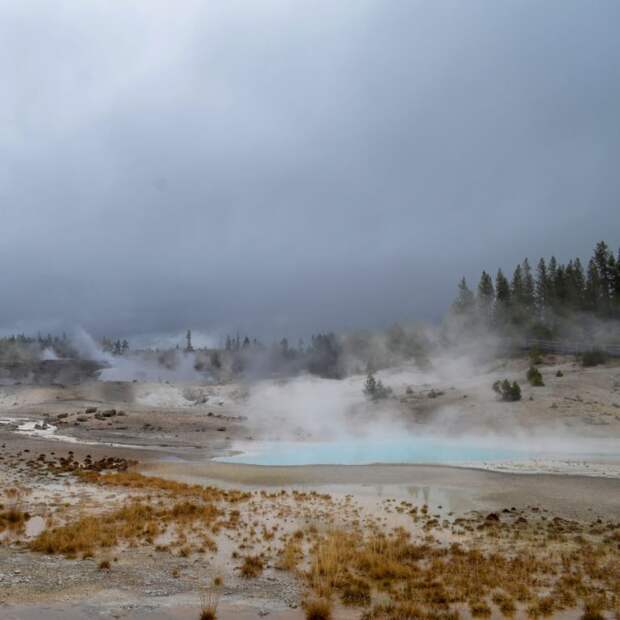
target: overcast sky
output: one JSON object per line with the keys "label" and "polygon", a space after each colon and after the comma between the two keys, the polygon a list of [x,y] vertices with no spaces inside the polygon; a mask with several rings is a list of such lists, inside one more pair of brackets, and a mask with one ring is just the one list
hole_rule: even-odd
{"label": "overcast sky", "polygon": [[186,327],[215,332],[237,329],[264,336],[387,324],[396,320],[435,320],[447,309],[461,274],[476,281],[481,269],[511,268],[526,255],[588,256],[597,239],[620,244],[620,1],[485,0],[337,0],[63,1],[5,0],[0,3],[0,329],[48,329],[78,323],[98,334],[126,335],[178,331]]}

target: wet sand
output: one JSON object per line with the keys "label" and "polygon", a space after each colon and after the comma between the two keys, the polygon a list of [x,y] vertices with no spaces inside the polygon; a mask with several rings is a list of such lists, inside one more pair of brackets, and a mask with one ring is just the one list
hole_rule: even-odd
{"label": "wet sand", "polygon": [[525,508],[531,506],[543,507],[565,518],[588,519],[594,517],[619,519],[620,515],[620,480],[579,476],[538,474],[524,475],[503,473],[457,467],[413,465],[314,466],[279,467],[213,463],[150,462],[140,468],[143,473],[186,482],[206,484],[223,482],[236,487],[257,487],[302,486],[327,492],[332,491],[362,496],[367,495],[399,497],[422,496],[429,505],[447,505],[456,512],[468,510],[494,510],[505,507]]}

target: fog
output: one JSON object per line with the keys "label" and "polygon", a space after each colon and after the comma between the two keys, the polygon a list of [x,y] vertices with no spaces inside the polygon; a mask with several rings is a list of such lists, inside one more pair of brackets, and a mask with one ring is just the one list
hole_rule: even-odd
{"label": "fog", "polygon": [[432,2],[385,3],[368,0],[289,2],[285,0],[169,3],[162,0],[125,2],[3,2],[0,7],[0,67],[4,90],[0,102],[0,201],[3,227],[0,326],[5,331],[57,331],[80,323],[96,335],[163,335],[190,328],[216,334],[238,330],[266,338],[384,324],[412,318],[434,320],[443,314],[461,274],[475,280],[482,269],[512,266],[524,257],[587,255],[595,242],[620,225],[618,162],[620,147],[617,112],[620,107],[620,42],[616,32],[620,9],[616,1]]}

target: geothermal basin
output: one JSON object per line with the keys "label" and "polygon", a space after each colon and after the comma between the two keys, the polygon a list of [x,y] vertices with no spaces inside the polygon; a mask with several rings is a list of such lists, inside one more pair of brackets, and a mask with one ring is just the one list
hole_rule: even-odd
{"label": "geothermal basin", "polygon": [[407,436],[396,438],[377,439],[367,438],[345,438],[332,441],[270,441],[236,442],[233,446],[234,454],[215,458],[216,462],[271,466],[397,464],[435,464],[472,466],[511,462],[530,462],[541,459],[550,460],[577,459],[596,462],[620,459],[619,446],[602,441],[590,443],[580,451],[573,446],[557,441],[551,446],[539,441],[535,444],[513,438],[452,438],[421,436]]}

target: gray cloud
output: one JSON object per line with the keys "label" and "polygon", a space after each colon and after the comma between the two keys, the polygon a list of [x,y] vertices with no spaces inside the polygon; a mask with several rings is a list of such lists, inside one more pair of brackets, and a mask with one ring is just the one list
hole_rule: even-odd
{"label": "gray cloud", "polygon": [[0,206],[2,217],[0,326],[7,329],[80,323],[95,331],[122,334],[175,331],[187,326],[207,330],[242,329],[265,335],[384,323],[399,319],[439,317],[453,296],[455,281],[463,274],[474,280],[482,268],[510,267],[526,255],[586,256],[599,238],[618,243],[620,180],[616,171],[620,153],[620,42],[614,31],[620,17],[617,1],[393,2],[363,0],[292,2],[281,0],[171,3],[162,0],[124,3],[7,1],[0,8]]}

